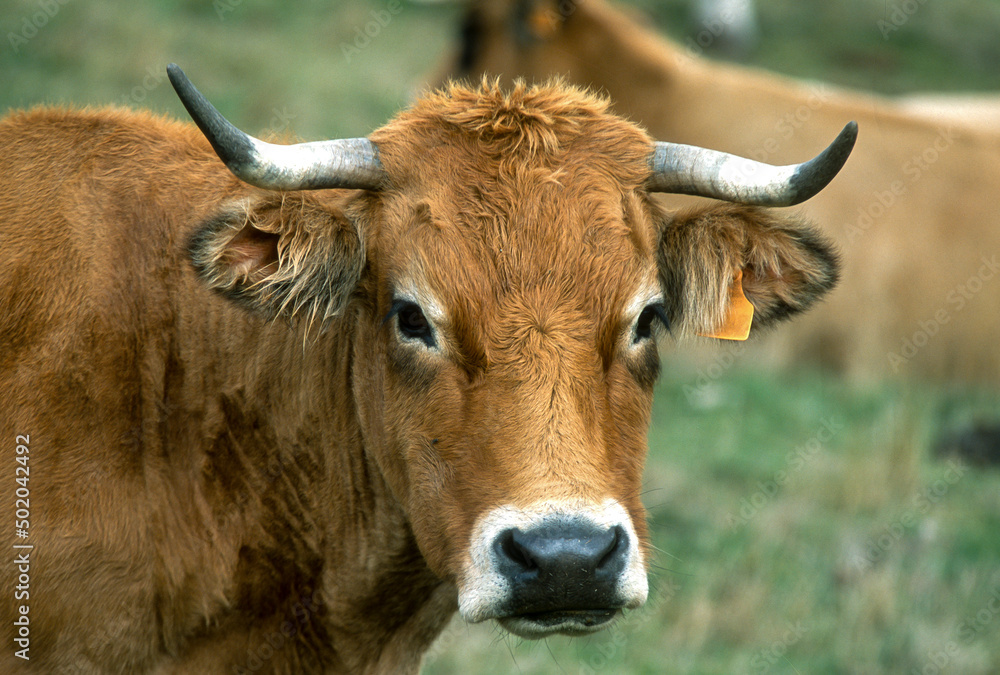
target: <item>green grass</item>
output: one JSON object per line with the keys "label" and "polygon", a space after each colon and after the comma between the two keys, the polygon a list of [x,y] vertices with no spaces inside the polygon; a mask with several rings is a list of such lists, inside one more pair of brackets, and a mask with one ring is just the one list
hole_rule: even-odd
{"label": "green grass", "polygon": [[921,668],[951,641],[958,647],[946,672],[992,674],[1000,660],[1000,614],[989,619],[971,641],[963,640],[962,622],[985,609],[989,596],[1000,588],[1000,472],[979,471],[929,456],[929,443],[954,409],[986,415],[1000,411],[1000,392],[959,391],[889,384],[857,388],[820,373],[780,376],[735,369],[713,383],[711,395],[693,401],[685,393],[697,380],[696,372],[667,371],[657,391],[645,493],[655,553],[650,605],[629,615],[618,627],[587,639],[554,638],[538,644],[501,636],[493,626],[467,626],[457,619],[442,640],[449,648],[431,653],[427,673],[744,673],[906,673]]}
{"label": "green grass", "polygon": [[[1000,25],[1000,3],[996,0],[951,0],[947,3],[924,0],[844,0],[822,3],[793,0],[757,0],[760,43],[747,57],[748,63],[798,77],[819,78],[843,85],[891,93],[901,93],[914,90],[960,91],[1000,90],[1000,71],[994,65],[1000,61],[1000,42],[996,38]],[[638,0],[634,3],[655,19],[664,32],[684,44],[707,28],[691,18],[691,0]]]}
{"label": "green grass", "polygon": [[289,131],[302,138],[366,135],[411,100],[413,85],[433,66],[450,41],[457,8],[427,7],[406,3],[364,47],[345,56],[344,46],[354,46],[358,30],[374,20],[371,11],[384,11],[389,2],[358,2],[314,3],[297,0],[282,3],[233,0],[117,3],[106,0],[69,0],[28,42],[11,47],[9,34],[22,35],[24,20],[40,10],[37,0],[8,3],[0,13],[0,70],[3,74],[0,108],[22,107],[38,103],[106,104],[120,103],[162,111],[186,119],[186,115],[164,75],[166,63],[177,62],[222,111],[236,123],[252,131],[286,131],[281,120],[289,118]]}
{"label": "green grass", "polygon": [[[12,0],[0,12],[0,109],[44,102],[87,104],[122,102],[182,116],[183,112],[165,78],[155,78],[171,60],[180,63],[226,114],[251,130],[266,130],[273,125],[276,109],[290,112],[291,130],[302,137],[366,134],[408,102],[415,86],[453,45],[459,6],[403,3],[400,10],[357,52],[346,50],[373,19],[372,12],[387,12],[388,0],[348,0],[326,3],[291,0],[282,3],[257,0],[141,0],[125,6],[106,0],[51,0],[57,11],[26,31],[43,6],[40,0]],[[887,92],[915,90],[1000,90],[1000,0],[954,0],[948,3],[923,2],[900,28],[884,38],[877,25],[900,3],[858,0],[821,4],[782,0],[760,0],[761,42],[748,62],[782,72]],[[665,32],[683,43],[704,29],[689,17],[690,0],[636,0]]]}
{"label": "green grass", "polygon": [[[427,673],[910,673],[947,656],[946,673],[995,673],[1000,666],[1000,618],[984,610],[990,595],[1000,586],[1000,471],[968,470],[924,511],[913,501],[943,478],[949,465],[931,456],[930,447],[940,433],[980,419],[1000,420],[1000,392],[924,383],[879,382],[856,386],[824,373],[767,374],[737,364],[706,384],[682,359],[668,359],[656,398],[645,493],[655,554],[651,601],[612,629],[587,639],[520,642],[491,627],[453,623],[427,659]],[[343,51],[387,1],[290,2],[69,0],[16,51],[9,40],[40,7],[39,0],[16,0],[0,9],[0,108],[44,103],[126,103],[186,118],[162,72],[168,62],[177,61],[226,115],[251,132],[290,133],[306,139],[367,134],[407,103],[415,86],[451,47],[458,7],[408,4],[349,60]],[[877,26],[900,3],[851,0],[836,3],[760,0],[762,43],[749,62],[783,72],[891,93],[915,90],[1000,90],[1000,1],[927,2],[886,40]],[[688,17],[686,0],[637,0],[664,31],[683,41],[701,30]],[[836,431],[816,447],[825,420]],[[782,470],[788,475],[775,490],[769,485]]]}

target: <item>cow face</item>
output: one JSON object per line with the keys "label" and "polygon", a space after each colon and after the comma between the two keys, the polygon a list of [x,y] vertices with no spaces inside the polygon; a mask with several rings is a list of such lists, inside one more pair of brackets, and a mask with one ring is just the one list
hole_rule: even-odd
{"label": "cow face", "polygon": [[651,141],[639,128],[608,113],[606,101],[562,85],[516,89],[508,94],[485,82],[479,89],[453,88],[427,96],[373,136],[385,174],[381,189],[336,197],[298,193],[248,198],[241,213],[225,215],[202,228],[191,249],[205,282],[261,312],[340,322],[334,339],[351,339],[353,393],[365,447],[406,516],[429,568],[457,584],[460,613],[471,622],[493,619],[524,637],[592,632],[646,598],[648,551],[640,489],[653,387],[659,369],[656,338],[669,330],[677,335],[709,331],[725,319],[733,276],[742,273],[744,291],[756,308],[755,329],[800,310],[835,282],[835,260],[828,248],[807,228],[750,207],[714,205],[678,218],[661,212],[646,194]]}

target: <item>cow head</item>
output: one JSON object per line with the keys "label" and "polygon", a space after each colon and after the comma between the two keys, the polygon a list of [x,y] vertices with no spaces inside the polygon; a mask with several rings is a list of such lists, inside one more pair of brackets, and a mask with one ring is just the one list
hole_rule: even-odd
{"label": "cow head", "polygon": [[[652,142],[640,128],[609,113],[606,100],[559,83],[504,92],[489,82],[473,88],[455,85],[428,95],[369,138],[275,147],[244,135],[226,122],[173,66],[170,75],[188,109],[234,173],[257,186],[294,192],[253,193],[240,208],[203,226],[191,249],[206,283],[260,312],[350,323],[355,397],[366,449],[401,507],[431,570],[457,584],[460,613],[470,621],[494,619],[521,637],[593,631],[646,598],[646,532],[640,489],[653,387],[658,371],[657,335],[709,332],[726,318],[730,288],[737,274],[755,310],[754,331],[802,309],[835,283],[836,258],[821,238],[793,218],[780,218],[756,207],[715,203],[682,216],[662,212],[648,196],[651,189],[686,191],[760,203],[789,203],[818,190],[844,162],[852,134],[810,164],[783,168],[752,164],[730,156]],[[360,187],[355,193],[305,193],[298,189]],[[736,180],[752,168],[756,181]]]}
{"label": "cow head", "polygon": [[[619,59],[625,57],[607,37],[618,32],[633,49],[643,50],[643,35],[636,35],[635,26],[623,10],[608,6],[600,0],[479,0],[469,4],[461,22],[457,52],[449,56],[436,81],[443,81],[450,77],[473,78],[483,73],[499,76],[508,81],[520,76],[530,81],[541,81],[556,73],[578,81],[615,82],[620,79],[623,66]],[[641,64],[630,62],[625,65],[631,79],[662,78],[664,74],[641,72]],[[612,74],[610,78],[599,77],[602,72]]]}

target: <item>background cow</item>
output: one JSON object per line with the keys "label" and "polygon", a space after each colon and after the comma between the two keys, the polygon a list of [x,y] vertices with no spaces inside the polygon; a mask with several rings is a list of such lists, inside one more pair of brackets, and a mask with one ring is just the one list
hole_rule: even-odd
{"label": "background cow", "polygon": [[918,93],[902,97],[896,101],[906,113],[929,120],[938,126],[961,125],[968,125],[988,134],[993,135],[1000,134],[1000,96],[993,94],[969,95],[949,95],[930,93]]}
{"label": "background cow", "polygon": [[835,236],[845,256],[845,280],[821,311],[773,335],[764,348],[772,363],[823,364],[865,379],[902,375],[995,382],[1000,375],[1000,351],[995,346],[1000,327],[1000,212],[993,194],[1000,181],[1000,130],[985,124],[955,123],[955,117],[920,114],[881,96],[839,89],[823,83],[797,81],[758,70],[708,61],[663,38],[604,0],[567,1],[474,2],[464,21],[462,46],[449,62],[449,75],[475,78],[484,72],[511,78],[543,79],[557,73],[610,94],[619,112],[645,125],[656,137],[715,148],[779,164],[819,148],[845,117],[859,120],[862,130],[855,156],[842,178],[804,208]]}
{"label": "background cow", "polygon": [[[0,178],[1,438],[23,435],[30,462],[31,513],[30,598],[2,605],[3,671],[25,664],[36,672],[415,672],[423,652],[456,608],[470,621],[495,620],[522,637],[591,632],[645,599],[647,545],[640,487],[661,323],[677,335],[715,331],[727,317],[735,275],[754,306],[754,330],[800,312],[834,284],[837,259],[825,241],[797,220],[747,206],[711,204],[676,217],[651,201],[650,189],[678,189],[763,203],[789,203],[806,198],[833,177],[854,142],[850,127],[816,165],[789,172],[756,165],[757,183],[728,181],[732,158],[652,142],[641,129],[609,113],[607,101],[568,86],[451,88],[428,95],[368,138],[275,147],[246,136],[227,123],[174,67],[170,78],[208,140],[191,125],[119,109],[75,111],[52,107],[12,113],[0,122],[5,169]],[[30,617],[30,661],[24,664],[10,650],[19,615]],[[2,592],[12,598],[17,577],[3,576]],[[664,166],[690,156],[679,178]],[[4,480],[1,501],[14,503],[12,481]]]}

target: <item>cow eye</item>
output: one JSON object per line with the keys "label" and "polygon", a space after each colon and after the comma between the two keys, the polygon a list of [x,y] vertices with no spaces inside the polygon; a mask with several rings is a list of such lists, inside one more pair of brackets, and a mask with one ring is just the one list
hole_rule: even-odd
{"label": "cow eye", "polygon": [[420,307],[415,302],[404,300],[397,300],[394,304],[392,313],[395,314],[398,329],[401,336],[406,340],[420,340],[428,347],[434,347],[436,344],[431,326]]}
{"label": "cow eye", "polygon": [[652,339],[655,322],[660,321],[669,331],[669,319],[662,304],[656,303],[648,305],[643,309],[638,318],[635,325],[635,330],[633,338],[633,345],[645,340]]}

